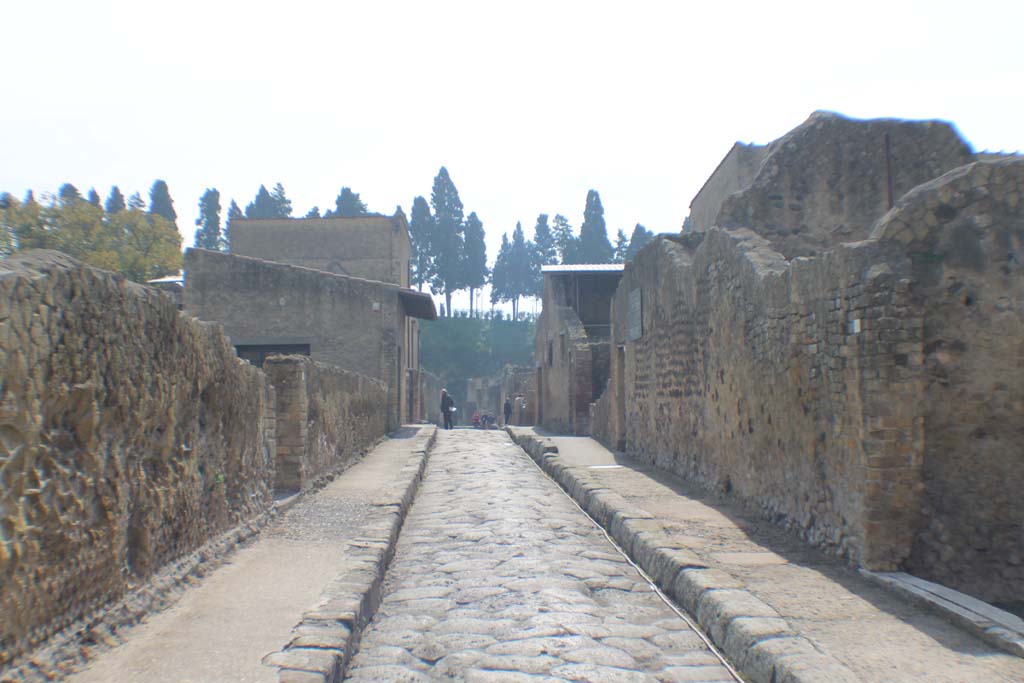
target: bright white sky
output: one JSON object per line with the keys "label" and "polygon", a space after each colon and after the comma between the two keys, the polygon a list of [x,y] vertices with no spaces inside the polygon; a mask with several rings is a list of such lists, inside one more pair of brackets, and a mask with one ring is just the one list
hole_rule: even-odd
{"label": "bright white sky", "polygon": [[611,236],[640,222],[656,232],[678,231],[693,196],[734,141],[768,143],[820,108],[857,116],[951,119],[976,149],[1011,150],[1024,148],[1024,2],[1004,1],[731,2],[482,2],[307,2],[222,1],[12,0],[0,14],[0,64],[5,65],[0,107],[0,192],[53,191],[65,181],[106,196],[112,184],[147,197],[154,178],[168,181],[186,246],[192,243],[199,196],[207,186],[220,189],[225,210],[232,197],[244,208],[261,184],[283,183],[297,215],[331,206],[342,184],[353,187],[373,211],[390,213],[400,204],[408,214],[414,195],[427,196],[439,166],[447,166],[468,211],[477,211],[487,231],[489,260],[518,219],[530,235],[537,213],[564,213],[578,229],[588,188],[600,191]]}

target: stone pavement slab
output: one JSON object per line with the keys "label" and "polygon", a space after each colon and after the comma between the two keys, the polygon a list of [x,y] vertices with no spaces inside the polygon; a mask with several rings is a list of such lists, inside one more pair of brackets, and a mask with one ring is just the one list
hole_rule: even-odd
{"label": "stone pavement slab", "polygon": [[434,427],[404,427],[321,490],[304,496],[265,528],[256,541],[233,554],[227,562],[190,590],[172,608],[154,615],[130,632],[124,643],[98,656],[86,669],[66,679],[72,683],[152,683],[277,682],[278,670],[260,663],[262,658],[290,641],[319,648],[307,653],[307,662],[333,657],[327,646],[349,635],[344,623],[327,624],[323,629],[292,632],[305,610],[316,606],[347,566],[352,546],[395,513],[394,500],[403,496],[408,488],[413,463],[423,464],[426,448]]}
{"label": "stone pavement slab", "polygon": [[453,430],[439,432],[420,490],[406,520],[386,581],[381,607],[364,633],[346,680],[363,683],[434,681],[524,682],[564,681],[663,683],[678,681],[736,681],[696,631],[669,607],[596,526],[530,460],[502,431]]}
{"label": "stone pavement slab", "polygon": [[680,605],[693,612],[715,641],[750,680],[834,681],[967,683],[1024,681],[1024,660],[1005,653],[923,609],[867,581],[852,568],[804,544],[784,530],[671,475],[608,450],[590,438],[550,436],[533,429],[510,428],[517,441],[578,501]]}

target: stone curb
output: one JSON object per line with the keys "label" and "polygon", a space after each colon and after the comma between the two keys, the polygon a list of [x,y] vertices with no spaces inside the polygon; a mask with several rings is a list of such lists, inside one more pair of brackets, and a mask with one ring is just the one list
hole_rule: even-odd
{"label": "stone curb", "polygon": [[696,555],[666,535],[651,514],[631,504],[621,495],[599,484],[588,469],[567,465],[561,458],[553,441],[526,430],[506,427],[513,440],[587,512],[654,581],[658,587],[694,618],[734,666],[754,683],[854,683],[860,680],[843,664],[819,650],[808,640],[798,634],[778,612],[748,591],[740,581],[728,573],[709,567]]}
{"label": "stone curb", "polygon": [[860,575],[873,584],[891,591],[908,601],[935,613],[992,645],[1018,657],[1024,657],[1024,620],[965,594],[902,572],[876,572],[860,569]]}
{"label": "stone curb", "polygon": [[346,558],[337,576],[324,591],[318,604],[304,613],[300,622],[293,628],[291,639],[282,650],[268,654],[262,660],[263,664],[278,668],[279,683],[335,683],[341,680],[356,649],[363,629],[375,613],[381,600],[381,590],[386,570],[393,556],[400,530],[424,473],[430,450],[436,437],[436,425],[424,425],[414,440],[412,452],[394,480],[381,491],[371,503],[380,511],[361,527],[358,535],[347,543]]}

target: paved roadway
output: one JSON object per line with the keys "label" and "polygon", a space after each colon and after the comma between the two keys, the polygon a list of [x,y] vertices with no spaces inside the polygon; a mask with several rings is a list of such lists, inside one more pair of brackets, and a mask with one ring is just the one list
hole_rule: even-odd
{"label": "paved roadway", "polygon": [[423,483],[407,519],[386,582],[382,606],[362,637],[361,646],[349,669],[348,680],[368,683],[455,680],[474,682],[619,681],[623,682],[730,681],[732,676],[689,625],[670,609],[582,512],[533,463],[502,431],[453,430],[439,433]]}

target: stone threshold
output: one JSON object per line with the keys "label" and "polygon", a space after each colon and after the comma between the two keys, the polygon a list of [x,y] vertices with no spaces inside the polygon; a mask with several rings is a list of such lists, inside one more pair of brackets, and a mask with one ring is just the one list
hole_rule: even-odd
{"label": "stone threshold", "polygon": [[974,634],[988,643],[1018,657],[1024,657],[1024,619],[960,592],[903,572],[876,572],[862,569],[858,572],[872,583],[890,590],[913,603],[933,611],[952,623]]}
{"label": "stone threshold", "polygon": [[279,651],[266,655],[261,663],[278,669],[279,683],[337,683],[343,679],[349,663],[357,650],[362,631],[376,612],[382,598],[381,592],[386,571],[394,554],[399,534],[426,468],[430,450],[436,438],[436,425],[418,425],[420,429],[408,460],[391,483],[371,503],[379,511],[362,525],[359,535],[347,543],[347,557],[337,576],[323,593],[318,604],[305,612],[301,620],[293,629],[290,641]]}
{"label": "stone threshold", "polygon": [[588,468],[569,465],[561,458],[555,442],[528,429],[508,427],[507,431],[515,442],[597,522],[666,595],[691,616],[742,675],[753,683],[853,683],[859,680],[849,668],[802,636],[774,609],[749,591],[731,575],[706,565],[700,558],[665,535],[651,515],[591,478]]}

